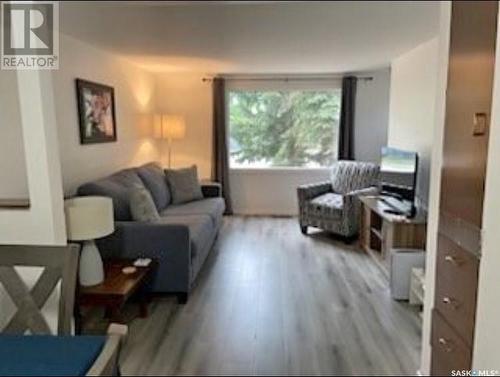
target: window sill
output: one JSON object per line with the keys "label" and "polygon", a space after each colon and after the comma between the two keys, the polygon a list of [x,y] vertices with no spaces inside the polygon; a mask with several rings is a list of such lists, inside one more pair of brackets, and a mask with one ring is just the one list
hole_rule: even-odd
{"label": "window sill", "polygon": [[274,167],[270,168],[229,168],[231,174],[295,174],[293,173],[301,174],[310,172],[313,173],[325,173],[330,171],[329,167],[312,168],[294,167]]}

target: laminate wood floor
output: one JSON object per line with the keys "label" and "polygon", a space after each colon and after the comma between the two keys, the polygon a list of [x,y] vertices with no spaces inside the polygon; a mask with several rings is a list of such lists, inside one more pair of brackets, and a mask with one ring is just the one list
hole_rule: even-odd
{"label": "laminate wood floor", "polygon": [[215,248],[206,264],[195,289],[185,306],[178,305],[171,298],[155,300],[149,318],[133,320],[130,335],[122,354],[122,373],[126,375],[300,375],[415,375],[420,353],[420,322],[417,312],[407,304],[393,301],[390,297],[387,280],[369,256],[359,250],[357,245],[346,245],[321,232],[308,236],[301,235],[296,219],[233,217],[226,219]]}

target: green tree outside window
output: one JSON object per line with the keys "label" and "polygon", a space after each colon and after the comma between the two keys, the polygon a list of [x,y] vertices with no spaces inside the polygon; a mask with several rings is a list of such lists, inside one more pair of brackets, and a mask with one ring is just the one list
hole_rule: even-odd
{"label": "green tree outside window", "polygon": [[231,165],[235,167],[253,166],[260,167],[311,167],[330,166],[337,157],[338,130],[341,98],[340,90],[297,90],[293,91],[230,91],[229,96],[229,121]]}

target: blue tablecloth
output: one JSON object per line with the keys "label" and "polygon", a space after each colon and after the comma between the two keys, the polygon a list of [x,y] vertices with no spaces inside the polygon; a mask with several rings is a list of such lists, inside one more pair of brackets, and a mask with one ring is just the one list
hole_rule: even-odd
{"label": "blue tablecloth", "polygon": [[81,376],[85,375],[99,355],[107,338],[98,336],[22,336],[0,335],[0,376]]}

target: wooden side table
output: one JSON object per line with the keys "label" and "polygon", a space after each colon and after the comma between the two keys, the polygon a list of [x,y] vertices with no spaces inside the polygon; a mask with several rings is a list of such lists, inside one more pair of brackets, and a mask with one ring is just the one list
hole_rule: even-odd
{"label": "wooden side table", "polygon": [[360,199],[362,205],[360,231],[360,245],[368,254],[372,256],[378,265],[387,276],[389,276],[390,258],[390,250],[394,248],[400,248],[421,249],[425,251],[427,214],[422,209],[418,209],[415,217],[411,218],[391,214],[386,212],[387,209],[391,209],[379,196],[362,196]]}
{"label": "wooden side table", "polygon": [[90,287],[78,287],[75,309],[75,329],[77,334],[80,334],[82,329],[82,319],[81,310],[85,307],[104,307],[108,316],[112,322],[123,323],[123,319],[121,315],[121,311],[123,307],[133,296],[137,296],[140,301],[140,316],[144,318],[148,316],[148,310],[149,296],[145,291],[145,289],[152,279],[154,270],[156,269],[157,263],[153,260],[148,267],[138,267],[135,273],[128,275],[123,273],[122,269],[128,266],[132,266],[134,261],[130,260],[121,259],[119,260],[109,260],[104,263],[105,277],[104,282],[98,285]]}

